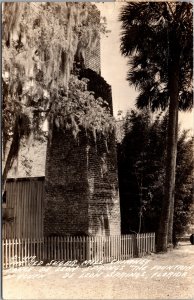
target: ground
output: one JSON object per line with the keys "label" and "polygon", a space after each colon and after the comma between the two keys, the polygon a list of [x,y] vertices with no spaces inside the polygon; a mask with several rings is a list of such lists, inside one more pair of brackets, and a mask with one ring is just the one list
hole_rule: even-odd
{"label": "ground", "polygon": [[[46,267],[34,267],[29,273],[27,268],[19,268],[20,271],[9,270],[4,272],[3,281],[3,298],[6,299],[194,299],[194,246],[188,243],[183,243],[177,249],[165,254],[153,254],[142,258],[138,258],[123,262],[114,262],[109,264],[78,268],[47,267],[47,273],[41,279],[40,277],[45,271]],[[38,278],[29,279],[30,275],[39,276]],[[24,280],[24,276],[28,277]]]}

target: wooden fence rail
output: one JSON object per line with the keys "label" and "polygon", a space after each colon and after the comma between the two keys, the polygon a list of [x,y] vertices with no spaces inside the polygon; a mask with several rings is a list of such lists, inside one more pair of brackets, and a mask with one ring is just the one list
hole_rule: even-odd
{"label": "wooden fence rail", "polygon": [[112,236],[100,236],[74,237],[70,236],[60,237],[49,237],[34,239],[7,239],[2,241],[2,257],[3,261],[2,264],[5,269],[12,267],[26,266],[32,263],[32,259],[34,256],[35,261],[46,263],[52,260],[61,261],[72,261],[77,260],[78,262],[89,261],[89,260],[103,262],[109,262],[113,260],[126,260],[135,257],[141,257],[152,252],[155,252],[155,233],[146,233],[144,234]]}

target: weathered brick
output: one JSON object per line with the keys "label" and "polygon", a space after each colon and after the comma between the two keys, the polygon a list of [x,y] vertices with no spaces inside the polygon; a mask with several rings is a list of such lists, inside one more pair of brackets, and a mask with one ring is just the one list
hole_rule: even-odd
{"label": "weathered brick", "polygon": [[[120,234],[120,207],[118,185],[115,132],[111,134],[106,143],[103,137],[98,137],[96,143],[91,139],[89,139],[83,131],[78,135],[78,140],[75,139],[69,131],[65,132],[53,126],[52,140],[47,147],[46,174],[46,193],[45,202],[44,235],[74,235],[78,234],[109,235],[115,235]],[[85,57],[85,61],[76,61],[83,69],[80,73],[80,77],[85,77],[90,79],[88,86],[89,90],[94,91],[96,97],[101,97],[107,101],[111,112],[112,112],[112,101],[111,88],[100,75],[100,40],[99,38],[95,50],[88,49]],[[106,145],[108,145],[108,152]]]}
{"label": "weathered brick", "polygon": [[[103,235],[120,234],[120,208],[118,188],[115,137],[113,132],[108,142],[109,150],[107,153],[103,139],[99,138],[96,143],[90,141],[83,131],[79,136],[79,143],[68,131],[64,132],[54,126],[52,140],[47,149],[46,174],[46,189],[45,208],[44,231],[45,235],[69,235],[84,234]],[[61,151],[63,154],[64,159],[61,159]]]}

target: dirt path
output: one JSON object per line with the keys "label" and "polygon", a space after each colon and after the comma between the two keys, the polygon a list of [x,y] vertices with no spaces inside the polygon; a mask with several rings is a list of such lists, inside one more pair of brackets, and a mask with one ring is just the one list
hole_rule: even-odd
{"label": "dirt path", "polygon": [[[81,268],[36,267],[30,271],[29,268],[20,268],[19,271],[10,270],[4,273],[3,280],[3,298],[6,299],[194,299],[194,246],[187,244],[183,244],[177,249],[169,253],[157,255],[154,254],[143,258],[133,259],[124,262],[114,262],[110,264]],[[39,278],[28,279],[30,276],[38,276]],[[28,278],[23,277],[28,275]]]}

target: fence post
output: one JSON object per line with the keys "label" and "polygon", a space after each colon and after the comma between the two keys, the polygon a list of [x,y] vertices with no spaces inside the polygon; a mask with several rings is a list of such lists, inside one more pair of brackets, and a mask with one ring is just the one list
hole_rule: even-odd
{"label": "fence post", "polygon": [[85,243],[86,238],[87,237],[83,236],[82,243],[82,250],[81,261],[85,261],[86,259],[86,241]]}
{"label": "fence post", "polygon": [[14,251],[14,247],[15,243],[13,238],[11,241],[11,264],[13,268],[15,265],[15,258],[14,255],[15,257],[14,253],[15,255]]}
{"label": "fence post", "polygon": [[4,270],[5,266],[4,263],[5,265],[4,258],[4,238],[2,241],[2,266]]}
{"label": "fence post", "polygon": [[113,259],[124,260],[134,257],[144,256],[146,253],[155,252],[155,233],[144,233],[142,234],[133,235],[107,236],[84,236],[74,237],[70,236],[62,237],[45,237],[42,239],[27,238],[17,239],[6,239],[2,241],[2,260],[3,268],[29,265],[29,257],[35,256],[40,260],[77,260],[81,261],[90,260],[97,260],[105,262],[113,261]]}
{"label": "fence post", "polygon": [[155,239],[156,241],[155,237],[155,233],[153,233],[153,252],[155,252]]}
{"label": "fence post", "polygon": [[17,252],[18,245],[18,241],[16,237],[15,243],[16,243],[15,247],[15,251],[16,263],[16,268],[18,265],[18,261],[19,263],[18,258],[18,250]]}
{"label": "fence post", "polygon": [[133,247],[134,251],[133,254],[134,252],[134,257],[138,257],[139,249],[138,251],[139,246],[139,243],[138,234],[134,235],[133,236]]}

